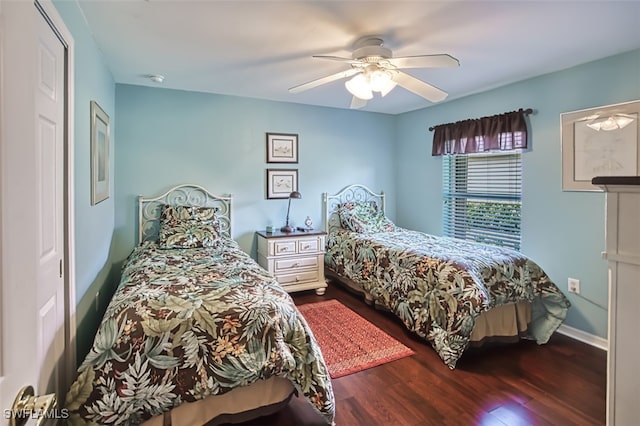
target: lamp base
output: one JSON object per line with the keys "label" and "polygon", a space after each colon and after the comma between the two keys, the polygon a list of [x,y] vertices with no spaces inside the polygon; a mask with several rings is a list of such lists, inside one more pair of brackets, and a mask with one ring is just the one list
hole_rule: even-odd
{"label": "lamp base", "polygon": [[281,232],[290,233],[294,232],[294,228],[288,225],[284,226],[280,229]]}

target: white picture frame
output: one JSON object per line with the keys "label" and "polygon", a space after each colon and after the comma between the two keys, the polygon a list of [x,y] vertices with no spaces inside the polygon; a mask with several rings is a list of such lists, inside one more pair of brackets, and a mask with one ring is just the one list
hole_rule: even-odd
{"label": "white picture frame", "polygon": [[[600,187],[592,184],[592,179],[597,176],[640,176],[640,100],[580,110],[561,114],[562,174],[562,191],[603,191]],[[619,118],[624,118],[632,120],[622,127],[618,127],[615,122]]]}
{"label": "white picture frame", "polygon": [[91,205],[95,205],[109,198],[110,192],[110,134],[109,117],[99,105],[94,101],[90,101],[90,125],[91,163]]}

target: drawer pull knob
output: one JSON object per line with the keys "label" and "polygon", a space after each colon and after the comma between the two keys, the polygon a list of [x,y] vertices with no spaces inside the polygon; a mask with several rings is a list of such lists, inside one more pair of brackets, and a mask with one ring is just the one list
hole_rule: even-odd
{"label": "drawer pull knob", "polygon": [[297,283],[299,280],[299,279],[296,275],[295,280]]}
{"label": "drawer pull knob", "polygon": [[299,265],[297,262],[293,264],[292,263],[291,268],[297,268]]}
{"label": "drawer pull knob", "polygon": [[281,251],[287,251],[288,249],[288,247],[284,246],[285,247],[281,247],[280,250]]}
{"label": "drawer pull knob", "polygon": [[306,250],[310,248],[310,245],[307,245],[303,246],[303,249]]}

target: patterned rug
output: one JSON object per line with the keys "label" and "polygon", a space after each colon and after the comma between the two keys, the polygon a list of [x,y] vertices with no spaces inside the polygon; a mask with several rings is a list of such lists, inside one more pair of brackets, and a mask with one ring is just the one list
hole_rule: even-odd
{"label": "patterned rug", "polygon": [[337,378],[373,367],[414,354],[412,350],[399,342],[336,300],[328,300],[321,302],[306,304],[298,306],[299,311],[303,314],[318,342],[332,378]]}

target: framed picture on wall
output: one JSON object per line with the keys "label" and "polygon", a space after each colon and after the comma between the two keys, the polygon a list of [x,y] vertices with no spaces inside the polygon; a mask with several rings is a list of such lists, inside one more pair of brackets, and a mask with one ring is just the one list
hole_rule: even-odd
{"label": "framed picture on wall", "polygon": [[267,133],[266,141],[267,147],[267,163],[298,163],[298,134],[271,133]]}
{"label": "framed picture on wall", "polygon": [[267,199],[282,199],[289,198],[290,193],[294,191],[298,191],[298,170],[294,169],[267,169],[266,178],[266,195]]}
{"label": "framed picture on wall", "polygon": [[597,176],[640,176],[640,101],[635,101],[575,111],[561,114],[562,158],[562,191],[603,191],[600,187],[594,185],[590,182]]}
{"label": "framed picture on wall", "polygon": [[90,101],[90,117],[91,171],[91,205],[95,205],[109,197],[109,189],[110,152],[109,148],[110,140],[109,117],[95,101]]}

